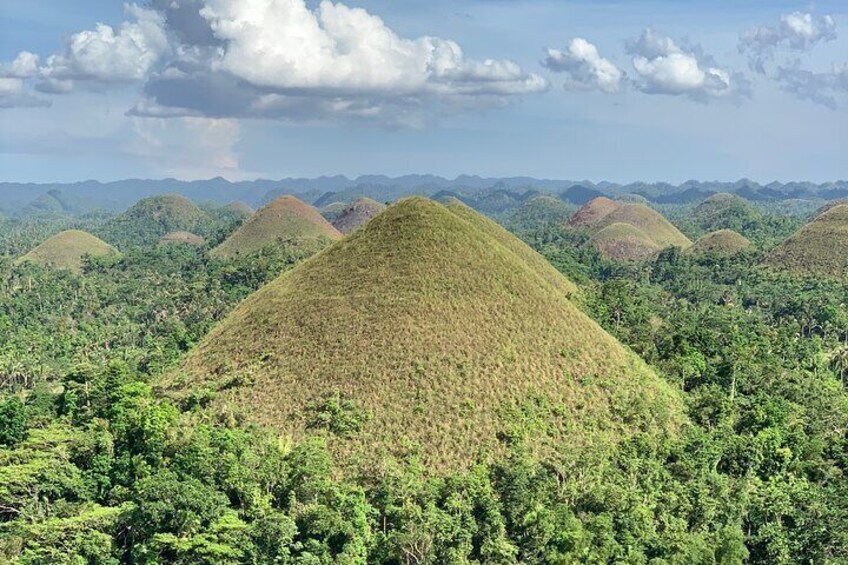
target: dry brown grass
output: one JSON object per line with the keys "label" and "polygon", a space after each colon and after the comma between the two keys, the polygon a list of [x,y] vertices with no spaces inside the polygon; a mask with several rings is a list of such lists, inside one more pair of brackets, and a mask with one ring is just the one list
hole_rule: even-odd
{"label": "dry brown grass", "polygon": [[687,252],[695,256],[703,256],[712,254],[727,257],[735,255],[751,248],[752,244],[747,238],[732,230],[725,229],[709,233],[701,238],[690,247]]}
{"label": "dry brown grass", "polygon": [[29,262],[59,269],[68,269],[78,273],[82,267],[83,259],[86,255],[96,257],[117,254],[117,250],[100,239],[86,232],[78,230],[67,230],[48,239],[25,255],[18,259],[19,262]]}
{"label": "dry brown grass", "polygon": [[344,236],[330,224],[312,207],[292,196],[282,196],[261,209],[241,226],[228,238],[211,252],[212,256],[218,258],[231,258],[241,255],[249,255],[271,245],[284,245],[291,248],[317,251],[333,241],[340,239]]}
{"label": "dry brown grass", "polygon": [[623,223],[612,223],[591,236],[589,243],[605,258],[623,261],[644,261],[662,249],[638,228],[632,225]]}
{"label": "dry brown grass", "polygon": [[843,279],[848,277],[848,204],[837,204],[820,214],[772,251],[763,262],[773,268],[821,275]]}
{"label": "dry brown grass", "polygon": [[239,410],[252,420],[273,426],[295,438],[309,434],[307,405],[330,394],[339,394],[373,416],[363,430],[351,439],[333,438],[331,446],[349,464],[360,465],[382,452],[396,452],[409,443],[420,446],[426,463],[442,470],[466,465],[482,450],[497,449],[497,437],[520,410],[509,411],[540,397],[549,408],[540,411],[546,429],[531,440],[535,445],[560,452],[592,446],[609,446],[638,430],[659,433],[672,432],[683,419],[679,396],[643,363],[574,306],[563,291],[575,287],[504,229],[462,205],[447,207],[422,198],[412,198],[393,205],[354,234],[319,253],[248,298],[203,341],[178,370],[164,379],[161,386],[180,397],[206,387],[218,391],[213,406],[220,411]]}
{"label": "dry brown grass", "polygon": [[386,206],[369,198],[360,198],[352,204],[344,208],[331,224],[343,234],[349,234],[363,226],[363,225],[386,209]]}

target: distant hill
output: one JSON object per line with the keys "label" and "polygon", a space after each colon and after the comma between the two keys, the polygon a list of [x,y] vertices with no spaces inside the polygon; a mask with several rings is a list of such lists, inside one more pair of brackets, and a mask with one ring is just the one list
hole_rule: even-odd
{"label": "distant hill", "polygon": [[642,261],[648,259],[662,249],[662,248],[640,229],[633,225],[625,223],[613,223],[603,228],[592,235],[588,243],[606,258],[622,261]]}
{"label": "distant hill", "polygon": [[839,278],[848,278],[848,204],[837,204],[817,216],[771,252],[765,259],[765,264],[772,268]]}
{"label": "distant hill", "polygon": [[604,193],[596,189],[587,187],[582,185],[574,185],[560,194],[560,197],[564,200],[578,206],[582,206],[594,199],[605,196]]}
{"label": "distant hill", "polygon": [[75,215],[82,212],[86,209],[86,205],[78,198],[64,194],[61,190],[53,189],[41,195],[28,204],[20,213],[22,216],[43,215]]}
{"label": "distant hill", "polygon": [[[635,356],[581,312],[559,288],[574,286],[508,232],[459,203],[450,208],[422,198],[409,198],[390,207],[358,231],[288,272],[247,299],[209,334],[180,367],[160,384],[173,396],[189,395],[200,389],[217,391],[210,410],[239,411],[249,418],[295,436],[326,434],[332,448],[348,466],[368,466],[380,452],[398,453],[419,445],[424,463],[440,471],[465,466],[488,449],[498,449],[498,436],[521,418],[539,422],[528,442],[542,457],[551,449],[613,449],[617,442],[634,434],[673,434],[683,418],[678,394]],[[342,432],[327,417],[339,419]]]}
{"label": "distant hill", "polygon": [[245,203],[241,201],[234,201],[225,206],[226,209],[234,214],[245,218],[249,217],[255,213],[255,211],[252,207]]}
{"label": "distant hill", "polygon": [[319,211],[324,218],[330,222],[332,222],[346,209],[348,205],[343,202],[333,202],[320,208]]}
{"label": "distant hill", "polygon": [[211,256],[219,258],[231,258],[241,255],[249,255],[269,246],[277,245],[309,253],[318,251],[329,243],[342,237],[341,233],[324,219],[315,209],[292,196],[282,196],[262,208],[217,247],[211,251]]}
{"label": "distant hill", "polygon": [[185,231],[193,233],[205,234],[212,228],[212,219],[191,201],[181,195],[169,194],[147,198],[138,202],[130,208],[107,223],[102,231],[110,241],[114,241],[124,248],[136,246],[155,245],[166,234],[177,231]]}
{"label": "distant hill", "polygon": [[686,251],[694,256],[700,256],[713,255],[729,257],[750,249],[752,245],[750,241],[735,231],[726,229],[709,233],[701,238]]}
{"label": "distant hill", "polygon": [[176,232],[172,232],[165,235],[160,239],[159,244],[161,245],[176,244],[182,244],[186,245],[199,246],[203,245],[205,240],[202,237],[192,233],[184,231],[178,231]]}
{"label": "distant hill", "polygon": [[550,225],[560,225],[568,221],[574,211],[572,207],[556,197],[547,195],[541,195],[524,202],[520,207],[507,217],[505,223],[512,229],[519,231],[530,231]]}
{"label": "distant hill", "polygon": [[85,256],[99,257],[117,254],[117,250],[100,239],[86,232],[78,230],[66,230],[52,237],[42,243],[25,255],[18,259],[18,262],[29,262],[53,268],[70,270],[74,272],[81,272],[83,261]]}
{"label": "distant hill", "polygon": [[710,232],[720,230],[731,230],[740,231],[747,225],[761,216],[760,212],[751,204],[737,195],[728,193],[718,193],[706,199],[695,208],[692,214],[693,220],[698,227],[705,231]]}
{"label": "distant hill", "polygon": [[626,234],[630,243],[625,245],[623,241],[621,248],[631,248],[634,243],[646,237],[660,249],[671,246],[686,248],[691,245],[691,241],[658,212],[643,204],[618,202],[602,197],[589,202],[574,215],[568,223],[570,227],[586,229],[595,234],[614,224],[626,224],[638,229],[638,232],[631,230],[625,230],[620,226],[605,233],[603,239],[595,242],[603,241],[605,250],[615,248],[611,239],[614,234]]}
{"label": "distant hill", "polygon": [[386,209],[386,206],[369,198],[361,198],[345,208],[331,224],[343,234],[350,234]]}

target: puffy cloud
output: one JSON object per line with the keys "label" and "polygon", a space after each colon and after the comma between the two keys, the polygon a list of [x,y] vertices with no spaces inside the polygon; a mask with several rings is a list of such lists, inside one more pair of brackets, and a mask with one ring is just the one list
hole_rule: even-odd
{"label": "puffy cloud", "polygon": [[703,102],[718,98],[738,99],[748,94],[748,83],[742,75],[720,68],[711,58],[706,56],[697,47],[687,48],[682,47],[669,37],[647,28],[638,39],[628,42],[627,50],[633,57],[632,63],[637,74],[635,84],[638,89],[649,94],[683,95],[698,101]]}
{"label": "puffy cloud", "polygon": [[615,93],[621,89],[625,75],[616,65],[606,58],[601,57],[596,46],[582,38],[575,38],[570,41],[565,51],[549,48],[546,57],[542,62],[543,66],[554,72],[566,74],[565,89],[597,89],[607,93]]}
{"label": "puffy cloud", "polygon": [[23,51],[10,63],[0,64],[0,77],[9,78],[23,79],[32,77],[36,75],[38,71],[39,56],[27,51]]}
{"label": "puffy cloud", "polygon": [[68,80],[89,80],[101,82],[123,82],[144,80],[153,67],[170,48],[165,26],[165,20],[161,13],[132,4],[124,6],[128,19],[117,30],[105,24],[98,24],[94,30],[84,30],[69,37],[64,53],[51,55],[40,70],[40,74],[47,79]]}
{"label": "puffy cloud", "polygon": [[216,37],[225,42],[223,57],[213,63],[213,70],[223,70],[257,87],[280,91],[308,89],[339,94],[387,92],[395,96],[436,94],[449,95],[499,94],[504,95],[538,92],[547,86],[540,76],[526,73],[517,65],[509,61],[486,60],[481,62],[467,60],[456,42],[430,37],[405,39],[398,36],[378,17],[363,10],[323,0],[315,11],[309,9],[303,0],[208,0],[200,14],[207,19]]}
{"label": "puffy cloud", "polygon": [[819,16],[809,13],[795,12],[781,16],[780,24],[773,26],[761,26],[747,31],[740,36],[739,51],[749,53],[751,66],[761,73],[765,73],[765,63],[773,57],[774,51],[778,48],[782,48],[805,52],[818,43],[833,40],[837,37],[835,20],[829,15]]}
{"label": "puffy cloud", "polygon": [[144,99],[130,111],[131,115],[156,117],[201,116],[218,118],[247,117],[306,120],[349,119],[409,125],[421,124],[431,116],[474,108],[498,107],[519,96],[547,90],[548,81],[508,60],[470,60],[456,42],[429,36],[412,39],[400,37],[378,17],[366,11],[326,0],[311,9],[304,0],[150,0],[145,7],[126,5],[127,20],[115,28],[105,25],[71,35],[63,52],[52,55],[38,68],[36,90],[57,95],[71,90],[75,84],[90,81],[103,84],[139,81],[144,83]]}

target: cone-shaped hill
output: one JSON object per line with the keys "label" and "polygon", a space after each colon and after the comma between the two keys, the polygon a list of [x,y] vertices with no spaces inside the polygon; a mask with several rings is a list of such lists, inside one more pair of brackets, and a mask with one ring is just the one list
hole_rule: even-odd
{"label": "cone-shaped hill", "polygon": [[164,235],[177,231],[185,231],[193,233],[206,233],[212,222],[211,218],[190,200],[178,194],[164,194],[143,199],[108,223],[104,230],[109,240],[119,242],[125,246],[146,245],[157,244]]}
{"label": "cone-shaped hill", "polygon": [[611,447],[637,430],[655,434],[674,430],[683,418],[678,395],[643,363],[573,305],[534,261],[518,254],[528,247],[496,225],[463,206],[447,207],[421,197],[399,201],[353,234],[291,270],[244,301],[206,337],[181,366],[160,384],[175,397],[210,389],[216,392],[211,409],[241,411],[249,418],[297,437],[314,433],[329,412],[319,412],[328,397],[342,398],[344,406],[371,417],[350,437],[333,436],[330,445],[348,463],[358,467],[377,461],[382,453],[405,449],[409,441],[419,446],[425,462],[444,470],[469,464],[483,448],[498,446],[497,436],[519,418],[537,422],[529,441],[540,449],[575,450],[587,445]]}
{"label": "cone-shaped hill", "polygon": [[98,238],[86,232],[78,230],[67,230],[51,237],[20,258],[17,262],[28,262],[59,269],[66,269],[76,272],[81,271],[84,256],[100,257],[118,253],[115,248]]}
{"label": "cone-shaped hill", "polygon": [[746,224],[760,215],[757,209],[747,201],[737,195],[728,193],[717,193],[707,198],[694,209],[692,216],[695,224],[706,231],[714,231],[726,229],[738,230],[743,228]]}
{"label": "cone-shaped hill", "polygon": [[541,195],[528,200],[509,216],[507,223],[512,229],[524,231],[534,230],[549,225],[560,225],[568,221],[575,209],[558,198],[547,195]]}
{"label": "cone-shaped hill", "polygon": [[317,210],[292,196],[283,196],[276,199],[261,209],[242,225],[229,237],[211,252],[212,256],[218,258],[228,258],[253,254],[268,246],[279,245],[303,252],[316,252],[331,242],[343,238],[342,234],[322,217]]}
{"label": "cone-shaped hill", "polygon": [[159,240],[160,245],[167,245],[171,244],[184,245],[200,246],[204,244],[204,238],[190,232],[182,231],[177,231],[166,234]]}
{"label": "cone-shaped hill", "polygon": [[808,273],[840,278],[848,278],[848,204],[840,204],[832,207],[816,217],[773,250],[765,259],[765,264],[777,269]]}
{"label": "cone-shaped hill", "polygon": [[386,206],[369,198],[361,198],[356,201],[344,209],[331,224],[343,234],[349,234],[356,230],[386,209]]}
{"label": "cone-shaped hill", "polygon": [[713,255],[729,257],[750,249],[752,245],[749,240],[735,231],[724,229],[707,234],[694,243],[687,251],[694,256],[699,257],[709,255]]}
{"label": "cone-shaped hill", "polygon": [[227,210],[236,215],[242,217],[248,217],[252,216],[255,212],[253,208],[247,204],[241,201],[234,201],[227,205],[226,208]]}
{"label": "cone-shaped hill", "polygon": [[592,246],[604,257],[621,261],[640,261],[648,259],[662,249],[656,243],[641,230],[633,225],[622,223],[613,223],[593,234],[589,241]]}
{"label": "cone-shaped hill", "polygon": [[[617,226],[594,241],[604,241],[603,249],[635,249],[634,242],[645,237],[659,249],[671,246],[687,248],[691,245],[691,241],[663,216],[656,211],[643,204],[618,202],[602,197],[589,202],[574,215],[568,223],[569,227],[586,229],[596,235],[606,228],[618,224],[630,225],[638,231],[626,230],[621,226]],[[616,233],[626,236],[629,242],[622,242],[622,246],[616,246],[612,238]],[[610,254],[609,258],[617,258]]]}

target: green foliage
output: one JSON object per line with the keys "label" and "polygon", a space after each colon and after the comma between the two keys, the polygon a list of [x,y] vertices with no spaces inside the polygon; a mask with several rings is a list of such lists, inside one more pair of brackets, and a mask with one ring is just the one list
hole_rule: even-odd
{"label": "green foliage", "polygon": [[0,398],[0,446],[13,447],[25,439],[27,435],[27,412],[24,404],[17,396],[12,396],[5,399]]}

